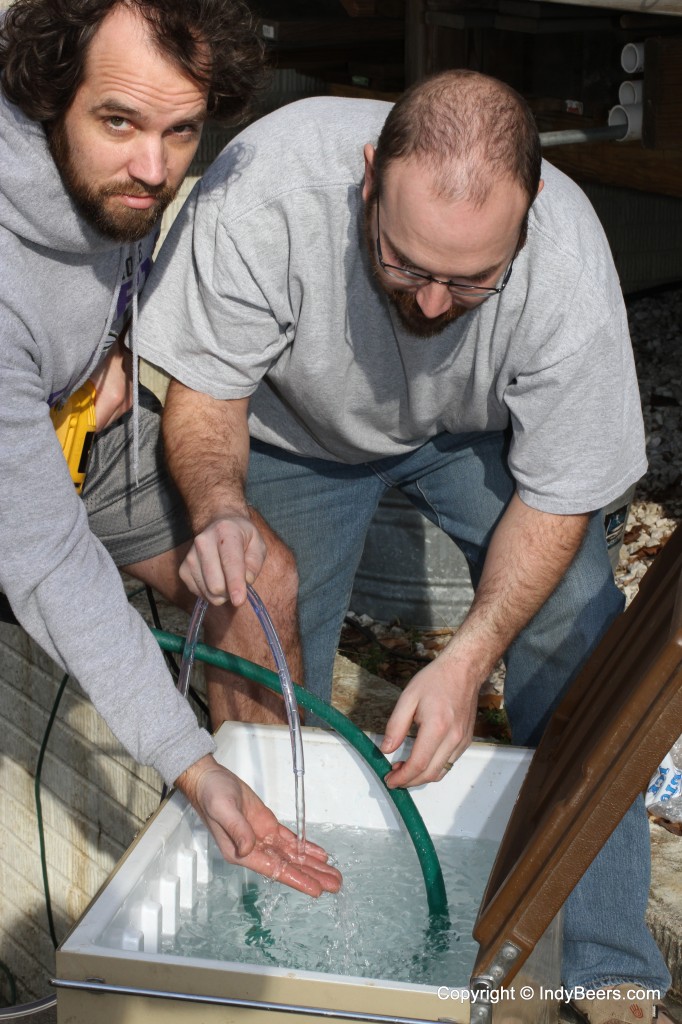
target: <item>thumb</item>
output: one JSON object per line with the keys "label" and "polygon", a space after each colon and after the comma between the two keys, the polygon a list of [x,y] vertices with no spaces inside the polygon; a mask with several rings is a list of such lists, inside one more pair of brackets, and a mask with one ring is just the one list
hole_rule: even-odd
{"label": "thumb", "polygon": [[253,850],[256,844],[257,837],[246,816],[237,807],[227,808],[223,806],[218,814],[214,812],[205,818],[221,852],[226,859],[231,862],[236,857],[241,859],[248,856]]}
{"label": "thumb", "polygon": [[236,855],[240,858],[247,857],[253,850],[256,844],[256,836],[247,819],[240,815],[232,821],[226,829],[227,834],[235,849]]}
{"label": "thumb", "polygon": [[383,753],[387,754],[392,753],[403,743],[412,724],[415,709],[411,701],[406,701],[403,694],[397,703],[386,725],[385,735],[380,748]]}

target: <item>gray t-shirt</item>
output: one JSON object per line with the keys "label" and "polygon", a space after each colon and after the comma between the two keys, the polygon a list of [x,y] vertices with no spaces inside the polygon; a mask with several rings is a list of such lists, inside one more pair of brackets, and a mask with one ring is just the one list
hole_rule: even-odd
{"label": "gray t-shirt", "polygon": [[223,400],[250,396],[250,431],[254,437],[299,454],[355,464],[408,452],[438,433],[513,429],[509,461],[522,500],[542,512],[577,513],[594,510],[616,498],[646,470],[641,410],[624,305],[608,244],[594,211],[579,188],[551,165],[543,164],[544,188],[530,210],[527,244],[517,257],[508,287],[430,339],[416,338],[404,329],[372,273],[363,230],[363,144],[375,142],[390,107],[382,102],[319,97],[288,105],[248,127],[223,151],[193,192],[169,234],[147,286],[139,326],[139,352],[191,388]]}

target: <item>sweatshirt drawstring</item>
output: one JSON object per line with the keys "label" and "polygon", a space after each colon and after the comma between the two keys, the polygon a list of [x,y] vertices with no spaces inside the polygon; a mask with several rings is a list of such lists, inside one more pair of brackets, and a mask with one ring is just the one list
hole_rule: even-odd
{"label": "sweatshirt drawstring", "polygon": [[132,299],[132,312],[129,332],[130,346],[132,358],[132,386],[133,392],[132,399],[133,403],[132,412],[133,434],[133,473],[135,485],[139,484],[139,364],[137,348],[138,296],[141,259],[138,247],[131,245],[130,251],[135,263]]}

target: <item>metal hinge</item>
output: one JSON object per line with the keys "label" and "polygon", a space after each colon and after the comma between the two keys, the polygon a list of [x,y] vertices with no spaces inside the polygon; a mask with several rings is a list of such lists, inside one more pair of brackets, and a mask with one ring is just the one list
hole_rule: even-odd
{"label": "metal hinge", "polygon": [[495,958],[492,962],[488,974],[472,977],[470,983],[471,1002],[470,1019],[470,1024],[491,1024],[493,1004],[490,997],[491,992],[500,989],[511,969],[521,953],[521,949],[508,940],[503,945]]}

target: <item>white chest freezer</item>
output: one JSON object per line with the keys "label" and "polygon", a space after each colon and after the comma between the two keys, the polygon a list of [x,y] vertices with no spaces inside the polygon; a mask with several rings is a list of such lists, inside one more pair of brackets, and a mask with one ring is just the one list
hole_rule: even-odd
{"label": "white chest freezer", "polygon": [[[207,882],[211,856],[204,829],[182,795],[174,792],[145,827],[57,952],[58,1024],[186,1024],[317,1024],[331,1020],[356,1020],[383,1024],[421,1021],[469,1022],[470,998],[466,982],[453,985],[448,977],[429,983],[299,969],[293,964],[248,963],[248,950],[236,960],[169,952],[164,936],[176,932],[184,916],[192,919],[195,932],[202,926],[193,909]],[[533,752],[486,743],[475,743],[441,782],[410,791],[432,837],[471,837],[498,846]],[[325,730],[304,728],[306,819],[308,836],[328,846],[315,824],[329,823],[399,833],[408,847],[412,842],[383,785],[357,752],[344,740]],[[295,813],[290,738],[285,727],[225,723],[217,733],[218,758],[249,783],[283,821],[292,821]],[[552,1001],[517,995],[559,988],[560,924],[555,919],[514,981],[515,1003],[500,1003],[492,1019],[537,1024],[557,1020]],[[423,900],[424,880],[415,854],[413,890]],[[355,892],[358,899],[371,899],[372,893]],[[393,927],[399,931],[403,924],[398,913]],[[481,900],[485,878],[474,902]]]}

